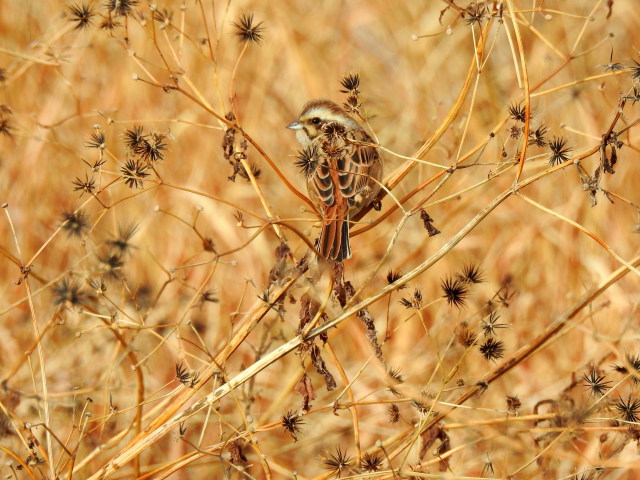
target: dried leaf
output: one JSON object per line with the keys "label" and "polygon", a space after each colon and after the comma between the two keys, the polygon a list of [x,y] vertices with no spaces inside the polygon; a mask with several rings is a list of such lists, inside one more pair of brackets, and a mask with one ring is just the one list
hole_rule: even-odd
{"label": "dried leaf", "polygon": [[310,402],[316,398],[316,394],[310,378],[305,373],[296,385],[294,391],[303,397],[303,406],[302,410],[305,412],[309,411],[311,407]]}
{"label": "dried leaf", "polygon": [[420,217],[423,220],[424,226],[428,233],[428,236],[431,237],[437,235],[441,233],[433,224],[433,220],[427,212],[422,208]]}
{"label": "dried leaf", "polygon": [[342,307],[346,306],[347,298],[347,293],[345,292],[344,277],[344,264],[341,262],[334,262],[333,267],[334,282],[333,291],[334,296]]}
{"label": "dried leaf", "polygon": [[327,370],[325,362],[321,356],[320,349],[315,343],[311,349],[311,358],[312,362],[316,368],[317,372],[323,376],[325,381],[326,386],[328,391],[335,389],[337,385],[335,380],[331,373]]}
{"label": "dried leaf", "polygon": [[[367,308],[365,308],[357,312],[357,316],[365,326],[366,332],[366,336],[374,350],[376,356],[384,365],[385,362],[382,350],[378,342],[376,329],[374,320]],[[355,290],[351,282],[347,281],[345,284],[345,289],[348,299],[350,299],[354,296]]]}
{"label": "dried leaf", "polygon": [[287,244],[281,243],[275,250],[275,263],[269,274],[269,285],[273,284],[278,283],[285,279],[288,272],[287,263],[289,255],[291,251]]}
{"label": "dried leaf", "polygon": [[243,452],[242,447],[239,441],[236,441],[229,443],[228,448],[230,455],[232,464],[242,464],[247,462],[247,459]]}
{"label": "dried leaf", "polygon": [[[434,453],[437,457],[442,455],[451,449],[450,439],[447,433],[442,427],[442,422],[438,423],[439,424],[434,425],[421,434],[421,436],[423,443],[419,454],[419,458],[423,458],[429,448],[438,440],[441,442],[439,446]],[[439,464],[439,469],[442,473],[448,469],[448,459],[442,458]]]}

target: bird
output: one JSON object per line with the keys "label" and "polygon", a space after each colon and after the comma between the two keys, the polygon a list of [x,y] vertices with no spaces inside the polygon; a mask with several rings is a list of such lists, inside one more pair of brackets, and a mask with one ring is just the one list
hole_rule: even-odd
{"label": "bird", "polygon": [[349,237],[350,218],[375,200],[380,188],[380,181],[382,177],[382,159],[370,136],[342,107],[327,99],[317,99],[307,103],[296,120],[286,127],[295,131],[297,140],[304,149],[298,153],[299,161],[295,163],[300,167],[307,178],[307,186],[310,199],[318,209],[322,217],[322,224],[319,242],[319,252],[324,259],[341,262],[352,256]]}

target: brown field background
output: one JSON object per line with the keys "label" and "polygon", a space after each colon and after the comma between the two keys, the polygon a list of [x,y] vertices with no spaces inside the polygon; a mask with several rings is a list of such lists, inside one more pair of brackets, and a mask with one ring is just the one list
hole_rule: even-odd
{"label": "brown field background", "polygon": [[[91,24],[79,29],[66,2],[4,0],[0,6],[0,202],[5,203],[0,224],[0,474],[5,478],[352,478],[638,478],[639,350],[638,246],[640,223],[637,81],[640,16],[635,0],[478,2],[492,12],[471,23],[467,2],[312,1],[208,1],[140,2],[111,29],[100,27],[109,17],[105,3],[93,2]],[[323,305],[327,322],[347,312],[331,295],[330,273],[309,253],[309,269],[297,278],[295,264],[311,251],[298,233],[313,242],[318,235],[317,214],[285,185],[283,177],[306,195],[305,179],[294,164],[298,146],[293,133],[285,129],[309,99],[345,100],[340,78],[358,72],[363,112],[384,151],[385,178],[404,169],[407,173],[383,200],[381,212],[371,211],[352,230],[353,258],[345,262],[345,273],[374,320],[383,358],[378,358],[358,315],[348,315],[315,343],[338,387],[330,391],[305,352],[297,348],[281,356],[276,349],[297,336],[304,294]],[[131,188],[122,179],[122,166],[137,155],[124,144],[126,131],[137,127],[164,137],[167,148],[142,183]],[[231,110],[231,96],[240,126],[252,140],[245,154],[260,172],[255,184],[233,173],[221,149],[226,126],[218,119]],[[514,138],[509,106],[531,106],[530,130],[547,125],[546,139],[567,138],[568,162],[550,167],[550,147],[529,145],[518,177],[524,137]],[[599,165],[602,137],[613,123],[621,143],[614,174],[602,173],[594,207],[577,165],[591,176]],[[484,282],[470,285],[463,307],[449,304],[441,284],[470,265],[480,268]],[[483,356],[489,300],[500,325],[493,336],[504,348],[503,356]],[[251,13],[263,41],[244,44],[235,24]],[[388,271],[407,274],[422,265],[401,291],[400,282],[386,293]],[[70,235],[64,216],[81,209],[84,215],[81,235]],[[496,206],[454,245],[449,243],[483,208]],[[281,424],[287,412],[302,421],[296,442]],[[604,398],[583,377],[593,370],[604,377]],[[430,238],[419,215],[424,207],[441,233]],[[176,380],[176,363],[198,380],[192,389]],[[305,371],[314,392],[305,411],[301,379]],[[413,298],[416,288],[423,294],[420,308],[406,308],[399,300]],[[93,193],[75,191],[73,182],[94,178]],[[136,226],[124,254],[116,245],[129,226]],[[477,337],[467,348],[459,342],[464,323]],[[278,260],[278,231],[292,252]],[[104,133],[104,148],[90,148],[91,135]],[[236,388],[207,402],[226,381]],[[237,387],[232,380],[248,370],[250,379]],[[390,422],[388,408],[397,404],[399,421]],[[378,471],[365,468],[372,457],[380,460]],[[273,283],[269,274],[278,262],[281,274]],[[204,238],[213,240],[214,252],[203,248]],[[153,20],[153,8],[170,16]],[[257,361],[267,365],[263,371],[250,370]]]}

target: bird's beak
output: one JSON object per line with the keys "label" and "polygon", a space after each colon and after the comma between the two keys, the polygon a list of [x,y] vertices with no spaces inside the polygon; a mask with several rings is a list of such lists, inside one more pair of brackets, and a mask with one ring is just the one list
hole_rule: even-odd
{"label": "bird's beak", "polygon": [[301,124],[297,121],[293,121],[295,122],[290,123],[286,128],[294,130],[300,130],[303,128]]}

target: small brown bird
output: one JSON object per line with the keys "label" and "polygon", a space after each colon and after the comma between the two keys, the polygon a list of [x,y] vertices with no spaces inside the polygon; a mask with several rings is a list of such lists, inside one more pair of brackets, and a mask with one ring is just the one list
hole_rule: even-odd
{"label": "small brown bird", "polygon": [[382,176],[382,165],[381,158],[370,137],[361,126],[338,105],[328,100],[321,99],[311,101],[305,105],[297,120],[286,127],[296,131],[296,136],[303,149],[300,153],[298,163],[307,177],[309,196],[322,214],[322,226],[319,243],[321,254],[324,258],[340,262],[351,257],[349,234],[349,218],[374,200],[380,189],[379,182]]}

